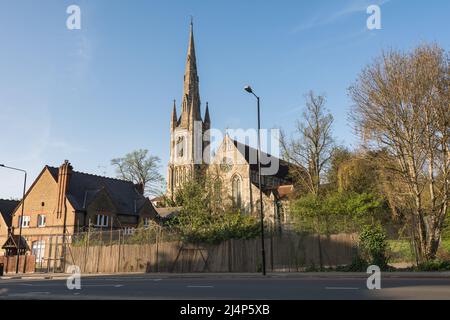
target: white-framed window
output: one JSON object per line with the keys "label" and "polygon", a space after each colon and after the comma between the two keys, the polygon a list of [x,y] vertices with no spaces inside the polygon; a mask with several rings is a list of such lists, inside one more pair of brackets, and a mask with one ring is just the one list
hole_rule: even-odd
{"label": "white-framed window", "polygon": [[105,215],[97,214],[96,217],[94,226],[97,227],[108,227],[109,219],[109,217]]}
{"label": "white-framed window", "polygon": [[46,216],[44,215],[40,215],[42,214],[38,215],[38,221],[37,226],[40,227],[45,227],[46,225]]}
{"label": "white-framed window", "polygon": [[130,235],[134,234],[135,230],[135,228],[131,227],[125,227],[124,230],[124,235]]}
{"label": "white-framed window", "polygon": [[19,227],[21,224],[22,228],[28,228],[30,227],[30,223],[31,217],[29,216],[24,216],[22,217],[23,216],[19,217]]}
{"label": "white-framed window", "polygon": [[32,242],[32,255],[36,257],[36,262],[40,262],[44,259],[45,251],[45,241],[43,240],[39,240],[41,241],[36,241]]}

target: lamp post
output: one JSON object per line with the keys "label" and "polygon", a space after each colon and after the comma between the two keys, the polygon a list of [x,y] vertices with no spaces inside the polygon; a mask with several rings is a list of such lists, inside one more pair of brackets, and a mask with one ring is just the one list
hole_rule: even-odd
{"label": "lamp post", "polygon": [[24,210],[25,197],[26,189],[27,173],[25,170],[17,168],[7,166],[3,164],[0,164],[0,167],[16,171],[22,172],[24,173],[24,177],[23,194],[22,199],[21,216],[19,222],[19,238],[17,246],[16,268],[16,275],[19,271],[19,262],[21,246],[22,232],[22,226],[23,222]]}
{"label": "lamp post", "polygon": [[260,221],[261,231],[262,265],[262,273],[264,277],[266,274],[265,248],[264,231],[264,222],[263,201],[262,194],[261,163],[260,159],[261,159],[260,124],[260,97],[255,94],[250,86],[245,86],[244,90],[251,94],[255,96],[257,100],[257,111],[258,133],[258,137],[257,142],[258,148],[257,152],[258,174],[259,195],[260,199]]}

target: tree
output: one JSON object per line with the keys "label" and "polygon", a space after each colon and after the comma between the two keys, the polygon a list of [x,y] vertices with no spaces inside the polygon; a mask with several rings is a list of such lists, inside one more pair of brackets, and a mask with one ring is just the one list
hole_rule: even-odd
{"label": "tree", "polygon": [[286,160],[293,164],[290,169],[290,173],[297,182],[308,192],[316,196],[319,194],[321,185],[326,168],[330,160],[333,147],[332,127],[333,121],[333,117],[325,108],[326,98],[322,95],[316,96],[311,90],[306,96],[306,108],[302,116],[302,119],[297,122],[295,136],[288,141],[282,134],[281,143]]}
{"label": "tree", "polygon": [[331,185],[330,188],[335,192],[338,188],[338,184],[339,184],[338,180],[339,170],[343,163],[344,163],[351,159],[354,154],[345,147],[336,146],[333,150],[331,154],[330,165],[326,174],[327,176],[327,182]]}
{"label": "tree", "polygon": [[180,214],[167,223],[180,234],[183,240],[190,242],[218,243],[225,240],[232,239],[248,239],[257,237],[260,233],[258,220],[254,217],[241,214],[240,210],[223,203],[219,195],[220,183],[215,174],[205,174],[189,180],[185,182],[177,192],[175,199],[176,205],[181,207]]}
{"label": "tree", "polygon": [[353,192],[333,192],[317,197],[311,194],[301,197],[293,201],[291,209],[298,231],[311,231],[318,234],[328,235],[333,234],[359,232],[366,225],[371,225],[375,222],[380,222],[384,217],[385,208],[383,199],[377,195],[369,193],[364,193],[360,194]]}
{"label": "tree", "polygon": [[435,258],[440,241],[442,229],[449,208],[450,166],[450,140],[449,54],[436,45],[423,45],[408,53],[393,51],[385,53],[362,71],[357,81],[349,90],[350,95],[355,103],[354,109],[352,113],[354,121],[369,148],[377,148],[386,150],[388,160],[395,159],[396,166],[384,166],[400,185],[406,186],[401,191],[402,203],[410,214],[416,237],[417,249],[420,260],[430,260]]}
{"label": "tree", "polygon": [[341,164],[338,169],[337,180],[337,184],[338,190],[342,192],[371,193],[379,193],[379,184],[378,169],[376,161],[377,157],[374,153],[355,153],[350,158],[343,162]]}
{"label": "tree", "polygon": [[152,195],[160,195],[164,179],[159,171],[160,165],[160,157],[149,155],[149,151],[140,149],[127,154],[122,158],[111,159],[111,164],[116,167],[117,177],[121,179],[129,181],[142,186],[145,194]]}

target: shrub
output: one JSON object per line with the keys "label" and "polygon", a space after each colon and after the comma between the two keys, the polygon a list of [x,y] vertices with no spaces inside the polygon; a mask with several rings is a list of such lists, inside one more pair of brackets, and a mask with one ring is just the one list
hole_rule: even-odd
{"label": "shrub", "polygon": [[386,270],[388,267],[388,261],[389,259],[387,253],[388,243],[386,239],[386,234],[380,225],[375,226],[367,225],[360,234],[359,240],[359,244],[363,257],[372,265],[376,265],[382,270]]}
{"label": "shrub", "polygon": [[436,260],[432,260],[424,262],[420,264],[416,267],[416,271],[450,271],[450,261],[444,261],[437,259]]}
{"label": "shrub", "polygon": [[203,215],[201,216],[182,214],[172,221],[171,226],[181,236],[181,240],[192,243],[219,243],[226,240],[233,239],[250,239],[258,237],[260,234],[259,224],[257,219],[251,216],[243,215],[239,212],[225,212],[227,213],[212,215]]}

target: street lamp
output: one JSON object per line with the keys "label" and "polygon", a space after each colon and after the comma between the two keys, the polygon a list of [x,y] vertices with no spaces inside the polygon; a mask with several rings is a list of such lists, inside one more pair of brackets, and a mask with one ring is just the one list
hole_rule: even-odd
{"label": "street lamp", "polygon": [[262,260],[262,272],[264,277],[266,274],[265,248],[264,231],[264,222],[263,201],[262,194],[261,171],[261,163],[260,159],[261,159],[260,124],[260,97],[255,94],[250,86],[247,86],[243,89],[247,92],[254,95],[257,100],[257,111],[258,133],[258,137],[257,141],[258,147],[257,155],[258,171],[258,179],[260,198],[260,220],[261,230]]}
{"label": "street lamp", "polygon": [[16,275],[19,271],[19,266],[20,250],[22,235],[22,228],[24,212],[24,206],[26,189],[27,173],[25,170],[7,166],[3,164],[0,164],[0,167],[4,167],[3,168],[21,172],[25,173],[24,174],[24,178],[23,193],[22,200],[21,217],[19,221],[19,238],[17,246],[16,269]]}

